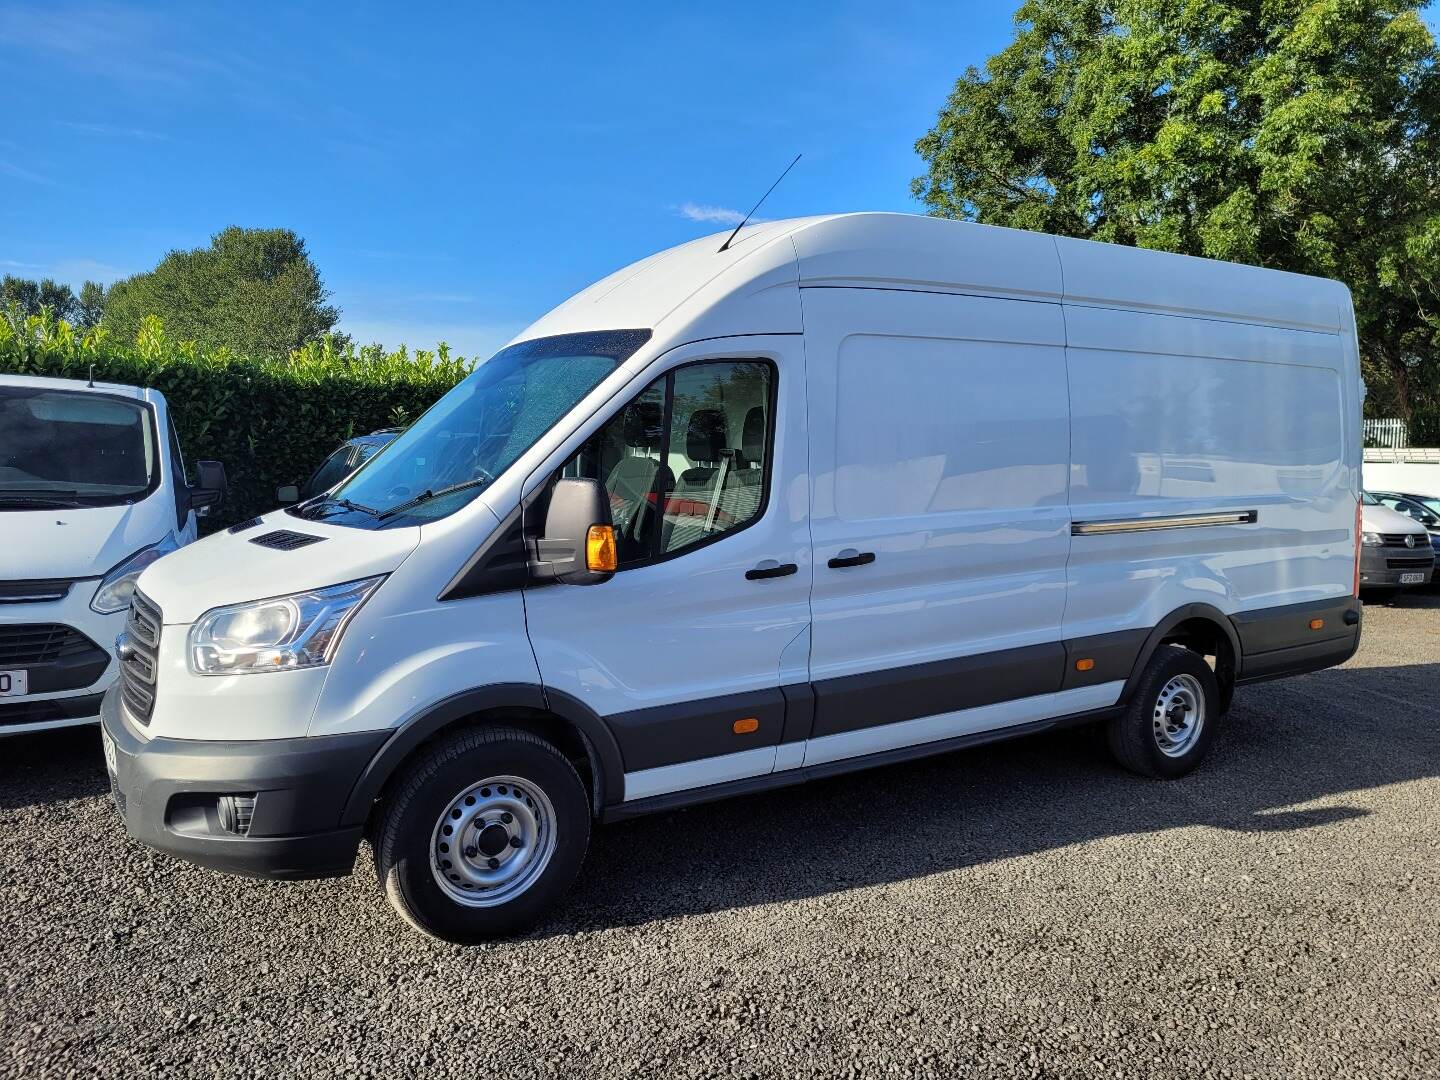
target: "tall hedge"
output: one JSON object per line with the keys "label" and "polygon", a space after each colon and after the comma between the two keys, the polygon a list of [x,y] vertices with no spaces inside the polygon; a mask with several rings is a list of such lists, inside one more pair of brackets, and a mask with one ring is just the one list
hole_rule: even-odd
{"label": "tall hedge", "polygon": [[205,532],[275,507],[275,487],[304,479],[339,443],[352,436],[412,420],[471,371],[472,362],[450,354],[442,343],[436,351],[386,351],[377,346],[335,348],[328,338],[282,358],[239,356],[223,348],[206,352],[190,342],[168,340],[158,319],[146,319],[133,342],[116,340],[101,327],[83,331],[46,313],[27,317],[13,307],[0,311],[0,372],[84,380],[93,372],[94,380],[155,388],[165,394],[188,466],[205,457],[225,463],[230,493],[225,505],[203,522]]}

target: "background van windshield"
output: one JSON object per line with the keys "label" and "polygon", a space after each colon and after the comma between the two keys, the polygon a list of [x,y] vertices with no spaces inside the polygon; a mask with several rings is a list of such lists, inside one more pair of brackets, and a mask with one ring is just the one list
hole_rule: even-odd
{"label": "background van windshield", "polygon": [[[333,492],[333,497],[374,512],[369,521],[385,525],[416,524],[448,515],[479,494],[488,483],[501,474],[592,389],[651,336],[649,331],[628,330],[564,335],[523,342],[503,350],[484,363]],[[366,524],[347,514],[344,524]]]}
{"label": "background van windshield", "polygon": [[14,509],[39,500],[59,499],[85,505],[131,500],[150,491],[156,478],[157,458],[150,410],[142,404],[102,394],[7,386],[0,388],[0,509]]}

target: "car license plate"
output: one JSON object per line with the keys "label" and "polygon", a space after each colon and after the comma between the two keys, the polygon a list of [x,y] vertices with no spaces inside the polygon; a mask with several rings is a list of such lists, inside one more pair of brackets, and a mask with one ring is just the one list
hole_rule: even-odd
{"label": "car license plate", "polygon": [[21,696],[27,695],[28,677],[27,670],[8,670],[0,672],[0,697]]}
{"label": "car license plate", "polygon": [[107,770],[112,779],[117,775],[117,759],[115,746],[111,737],[102,728],[102,742],[104,758]]}
{"label": "car license plate", "polygon": [[1425,582],[1427,575],[1422,572],[1408,572],[1401,574],[1399,580],[1401,585],[1420,584]]}

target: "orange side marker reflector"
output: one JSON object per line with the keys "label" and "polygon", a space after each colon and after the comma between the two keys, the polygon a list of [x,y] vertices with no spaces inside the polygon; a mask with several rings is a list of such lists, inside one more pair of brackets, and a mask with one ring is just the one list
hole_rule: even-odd
{"label": "orange side marker reflector", "polygon": [[751,717],[737,720],[733,723],[732,727],[735,734],[746,734],[755,732],[759,726],[759,722],[757,718]]}
{"label": "orange side marker reflector", "polygon": [[586,545],[587,568],[593,572],[614,572],[618,565],[617,549],[613,527],[608,525],[592,525],[587,532]]}
{"label": "orange side marker reflector", "polygon": [[1093,669],[1095,665],[1095,661],[1089,658],[1078,659],[1075,663],[1075,669],[1078,671],[1089,671]]}
{"label": "orange side marker reflector", "polygon": [[1317,618],[1309,621],[1309,628],[1312,630],[1319,630],[1323,628],[1325,624],[1324,618]]}

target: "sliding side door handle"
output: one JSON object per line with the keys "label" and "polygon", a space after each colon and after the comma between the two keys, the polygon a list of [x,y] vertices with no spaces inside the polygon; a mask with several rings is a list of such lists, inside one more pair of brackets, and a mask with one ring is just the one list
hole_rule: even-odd
{"label": "sliding side door handle", "polygon": [[746,580],[759,580],[789,576],[798,572],[798,566],[794,563],[786,563],[782,564],[772,559],[768,559],[761,562],[745,573]]}
{"label": "sliding side door handle", "polygon": [[828,568],[834,569],[866,565],[875,562],[875,554],[871,552],[860,552],[853,548],[846,548],[827,561]]}

